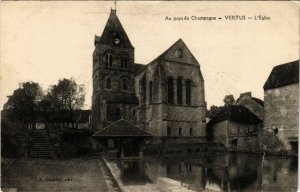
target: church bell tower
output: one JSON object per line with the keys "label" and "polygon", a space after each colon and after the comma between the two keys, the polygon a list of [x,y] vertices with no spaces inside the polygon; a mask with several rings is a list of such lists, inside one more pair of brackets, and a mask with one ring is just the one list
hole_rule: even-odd
{"label": "church bell tower", "polygon": [[101,36],[95,36],[94,46],[95,46],[93,57],[93,86],[92,109],[92,129],[100,129],[122,118],[122,119],[133,120],[133,107],[138,105],[138,100],[135,94],[135,89],[134,82],[135,84],[134,63],[134,48],[129,39],[116,14],[116,9],[111,9],[111,12],[103,32]]}

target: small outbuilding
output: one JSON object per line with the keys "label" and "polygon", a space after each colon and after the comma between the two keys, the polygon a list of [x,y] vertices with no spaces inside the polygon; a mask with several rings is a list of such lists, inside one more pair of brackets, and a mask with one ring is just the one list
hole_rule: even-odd
{"label": "small outbuilding", "polygon": [[252,113],[250,110],[243,106],[233,105],[227,105],[222,108],[216,115],[211,118],[207,125],[207,136],[209,141],[222,143],[227,150],[234,151],[259,151],[258,135],[258,131],[259,127],[262,122],[262,120]]}
{"label": "small outbuilding", "polygon": [[118,150],[119,157],[123,158],[134,157],[141,157],[143,152],[142,145],[144,144],[145,140],[151,138],[152,136],[150,133],[140,128],[128,121],[124,119],[120,119],[104,128],[95,132],[92,136],[98,140],[103,147],[107,150]]}

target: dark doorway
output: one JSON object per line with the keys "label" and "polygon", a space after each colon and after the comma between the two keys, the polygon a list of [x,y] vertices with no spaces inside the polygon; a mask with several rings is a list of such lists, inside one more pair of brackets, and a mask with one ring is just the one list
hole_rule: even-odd
{"label": "dark doorway", "polygon": [[167,88],[168,92],[168,103],[173,104],[174,102],[174,92],[173,83],[173,79],[174,78],[170,77],[169,76],[167,84],[168,86],[168,90]]}
{"label": "dark doorway", "polygon": [[233,139],[231,142],[231,150],[236,151],[237,151],[237,140],[239,139]]}
{"label": "dark doorway", "polygon": [[169,126],[167,129],[167,136],[171,136],[171,128]]}
{"label": "dark doorway", "polygon": [[294,154],[298,154],[298,142],[297,141],[294,141],[290,142],[290,143],[292,147],[292,153]]}
{"label": "dark doorway", "polygon": [[135,157],[139,155],[140,144],[140,140],[134,139],[122,139],[122,145],[124,152],[124,157]]}

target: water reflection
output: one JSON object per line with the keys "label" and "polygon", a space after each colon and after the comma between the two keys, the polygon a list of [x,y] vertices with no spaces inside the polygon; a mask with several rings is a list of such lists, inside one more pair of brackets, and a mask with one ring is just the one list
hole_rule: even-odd
{"label": "water reflection", "polygon": [[151,181],[147,175],[145,171],[145,161],[141,160],[132,161],[130,160],[121,160],[123,161],[119,161],[118,167],[120,168],[121,172],[120,178],[121,178],[123,184],[126,185],[142,185],[147,183],[151,183]]}
{"label": "water reflection", "polygon": [[121,179],[125,185],[156,183],[159,177],[165,177],[176,180],[181,182],[183,186],[199,191],[213,190],[214,191],[297,191],[297,187],[298,163],[297,158],[293,157],[266,156],[262,165],[262,159],[260,155],[250,154],[230,154],[216,153],[214,154],[193,154],[178,156],[169,156],[168,158],[158,157],[147,157],[143,160],[135,161],[119,161],[118,165],[121,170]]}

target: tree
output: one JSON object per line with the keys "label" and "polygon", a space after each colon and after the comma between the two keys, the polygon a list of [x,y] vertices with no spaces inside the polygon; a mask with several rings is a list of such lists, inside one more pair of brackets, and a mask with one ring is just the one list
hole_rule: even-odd
{"label": "tree", "polygon": [[235,100],[233,96],[234,95],[226,95],[223,100],[225,104],[225,106],[232,105],[236,104],[235,103]]}
{"label": "tree", "polygon": [[213,105],[210,107],[210,110],[208,110],[208,117],[211,119],[213,117],[223,109],[223,107],[220,107]]}
{"label": "tree", "polygon": [[71,122],[73,127],[74,120],[73,118],[73,114],[74,110],[82,108],[84,104],[85,100],[85,89],[84,85],[79,85],[72,79],[67,79],[63,78],[65,79],[60,79],[57,85],[52,86],[50,93],[49,93],[53,103],[55,109],[57,109],[56,113],[58,113],[60,117],[63,117],[63,122],[68,122],[68,126],[69,126],[69,122]]}
{"label": "tree", "polygon": [[4,104],[4,108],[7,112],[7,117],[11,120],[25,124],[29,125],[30,128],[35,128],[36,122],[37,112],[38,108],[38,104],[41,99],[43,95],[42,90],[38,83],[32,82],[24,82],[26,83],[21,83],[19,84],[19,88],[15,90],[13,94],[10,96],[8,96],[8,101]]}
{"label": "tree", "polygon": [[42,98],[42,99],[38,104],[39,115],[44,119],[45,127],[49,127],[48,126],[50,122],[55,122],[56,120],[56,115],[55,111],[56,111],[53,104],[53,101],[49,92]]}

